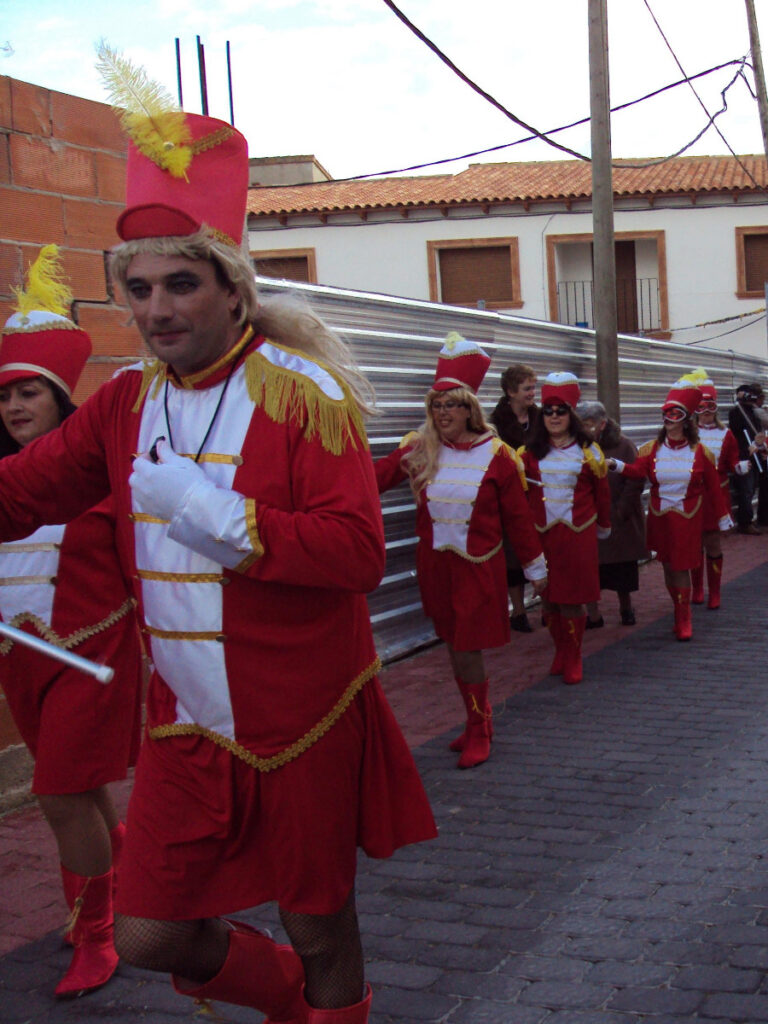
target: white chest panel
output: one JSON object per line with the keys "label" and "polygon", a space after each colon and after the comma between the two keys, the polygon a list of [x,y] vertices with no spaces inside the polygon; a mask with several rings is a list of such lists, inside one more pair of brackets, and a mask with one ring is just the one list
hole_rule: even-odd
{"label": "white chest panel", "polygon": [[65,529],[65,525],[45,525],[23,540],[0,544],[0,613],[4,622],[9,623],[18,616],[34,615],[50,628],[52,622],[52,614],[61,545]]}
{"label": "white chest panel", "polygon": [[662,443],[657,449],[655,471],[659,486],[660,512],[674,508],[682,511],[683,503],[689,488],[695,453],[687,444],[684,448],[673,449]]}
{"label": "white chest panel", "polygon": [[547,524],[557,520],[573,523],[573,504],[574,492],[583,464],[583,454],[579,445],[573,444],[564,449],[553,449],[539,462],[539,466],[543,488],[543,495]]}
{"label": "white chest panel", "polygon": [[[146,624],[153,629],[180,635],[176,637],[152,637],[152,656],[158,671],[177,697],[177,722],[195,723],[234,739],[234,724],[227,680],[223,644],[209,636],[223,634],[222,566],[167,537],[168,524],[144,520],[134,497],[136,563],[140,575]],[[213,425],[199,462],[206,476],[223,488],[231,489],[254,407],[247,393],[244,371],[242,366],[231,377],[220,408],[215,412],[225,383],[197,391],[167,387],[168,418],[175,452],[195,456],[213,419]],[[164,402],[164,386],[154,398],[151,391],[144,405],[139,435],[139,451],[147,452],[158,435],[168,436]]]}
{"label": "white chest panel", "polygon": [[437,550],[451,549],[463,554],[467,554],[467,541],[470,521],[478,490],[493,456],[493,446],[489,441],[467,450],[454,449],[444,446],[441,451],[438,469],[433,480],[427,486],[427,504],[433,527],[433,548]]}
{"label": "white chest panel", "polygon": [[721,428],[715,427],[711,429],[700,428],[700,440],[712,453],[715,459],[715,465],[719,462],[720,455],[724,439],[728,428],[725,427]]}

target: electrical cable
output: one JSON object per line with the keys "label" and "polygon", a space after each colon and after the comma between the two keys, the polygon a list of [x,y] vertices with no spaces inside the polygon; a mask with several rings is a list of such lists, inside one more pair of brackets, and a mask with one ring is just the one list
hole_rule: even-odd
{"label": "electrical cable", "polygon": [[751,326],[766,318],[766,314],[762,313],[753,320],[748,323],[743,324],[714,336],[689,342],[685,342],[686,346],[690,347],[695,345],[704,344],[732,334]]}
{"label": "electrical cable", "polygon": [[[720,138],[752,184],[760,191],[766,192],[765,188],[758,183],[737,155],[717,125],[712,121],[713,126]],[[656,27],[681,73],[685,76],[686,72],[660,25],[650,5],[649,0],[643,0],[646,7]],[[689,86],[699,104],[707,115],[711,116],[706,106],[690,81]]]}

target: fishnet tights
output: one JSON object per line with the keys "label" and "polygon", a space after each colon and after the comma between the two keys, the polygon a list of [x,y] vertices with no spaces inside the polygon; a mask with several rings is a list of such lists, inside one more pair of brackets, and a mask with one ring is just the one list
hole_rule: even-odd
{"label": "fishnet tights", "polygon": [[302,959],[306,979],[305,997],[310,1006],[320,1009],[334,1009],[354,1004],[362,1000],[364,979],[363,957],[353,891],[343,908],[335,914],[324,916],[290,913],[280,909],[281,921],[296,952]]}
{"label": "fishnet tights", "polygon": [[175,974],[199,984],[205,983],[219,972],[227,956],[230,929],[217,918],[187,921],[160,921],[118,915],[115,922],[115,945],[120,957],[135,966],[149,970]]}

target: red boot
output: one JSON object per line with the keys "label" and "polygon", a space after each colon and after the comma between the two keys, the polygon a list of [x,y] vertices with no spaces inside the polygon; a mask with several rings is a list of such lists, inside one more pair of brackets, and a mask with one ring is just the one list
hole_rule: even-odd
{"label": "red boot", "polygon": [[547,624],[555,646],[555,654],[549,672],[550,675],[559,675],[563,674],[564,662],[563,637],[562,630],[562,619],[559,611],[551,610],[547,614]]}
{"label": "red boot", "polygon": [[691,587],[675,587],[671,586],[667,588],[674,603],[674,631],[678,641],[689,641],[692,637],[692,624],[690,598],[691,592]]}
{"label": "red boot", "polygon": [[467,726],[465,736],[465,745],[458,762],[457,767],[464,769],[473,767],[487,760],[490,752],[491,724],[492,711],[488,701],[488,679],[481,684],[466,684],[466,690],[469,698]]}
{"label": "red boot", "polygon": [[117,879],[117,871],[122,854],[125,839],[126,827],[124,823],[119,822],[109,833],[112,855],[113,885],[113,901],[115,896]]}
{"label": "red boot", "polygon": [[263,933],[240,921],[226,921],[232,928],[226,960],[217,974],[209,981],[194,989],[183,988],[177,978],[172,975],[173,988],[181,994],[200,1000],[219,1000],[260,1010],[267,1018],[262,1024],[304,1024],[302,989],[304,982],[304,970],[300,959],[290,945],[278,945]]}
{"label": "red boot", "polygon": [[708,599],[708,609],[719,609],[721,602],[721,587],[722,577],[723,555],[711,558],[707,555],[707,578],[709,598]]}
{"label": "red boot", "polygon": [[61,864],[65,896],[71,909],[71,916],[68,928],[71,943],[75,948],[70,966],[54,991],[57,998],[75,998],[103,985],[113,976],[119,960],[113,945],[112,870],[100,876],[86,877],[76,875]]}
{"label": "red boot", "polygon": [[356,1004],[336,1009],[318,1009],[310,1007],[303,999],[304,1009],[303,1024],[367,1024],[368,1020],[372,996],[370,985],[366,985],[366,993],[364,999]]}
{"label": "red boot", "polygon": [[563,653],[563,679],[565,683],[571,685],[581,683],[583,674],[582,669],[582,642],[586,621],[586,614],[575,617],[569,617],[561,616],[561,632],[562,638],[561,642]]}
{"label": "red boot", "polygon": [[704,603],[704,597],[703,578],[704,576],[703,565],[700,565],[690,571],[692,588],[691,593],[691,603],[699,605]]}
{"label": "red boot", "polygon": [[[472,701],[467,686],[460,680],[456,677],[456,681],[463,699],[467,714],[467,724],[462,734],[450,742],[449,747],[450,751],[459,752],[463,751],[465,746],[469,724],[469,718],[472,705]],[[484,709],[488,723],[489,739],[493,740],[492,709],[487,700]]]}

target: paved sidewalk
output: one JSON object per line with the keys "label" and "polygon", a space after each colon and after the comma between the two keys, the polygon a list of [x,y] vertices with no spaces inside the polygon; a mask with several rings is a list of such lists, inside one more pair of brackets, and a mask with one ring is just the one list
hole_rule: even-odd
{"label": "paved sidewalk", "polygon": [[[375,990],[372,1024],[417,1021],[457,1024],[665,1024],[697,1021],[768,1022],[768,695],[765,659],[768,615],[768,538],[728,537],[724,606],[719,612],[695,609],[694,640],[682,645],[671,636],[671,607],[656,565],[643,570],[637,628],[610,626],[587,634],[584,684],[571,688],[545,675],[552,650],[541,628],[490,657],[496,718],[492,759],[472,771],[458,773],[446,743],[461,718],[458,697],[446,683],[446,653],[438,647],[386,669],[385,687],[413,745],[440,827],[439,840],[401,851],[388,862],[361,858],[358,892],[369,978]],[[69,957],[54,929],[64,917],[51,844],[36,811],[27,808],[0,820],[0,920],[6,953],[0,960],[0,1023],[53,1024],[76,1021],[167,1022],[192,1019],[196,1010],[163,979],[122,965],[116,978],[100,992],[71,1004],[55,1004],[49,996]],[[259,1022],[255,1012],[217,1004],[218,1020]],[[241,915],[280,934],[272,907]],[[611,594],[607,595],[604,616],[616,620]]]}

